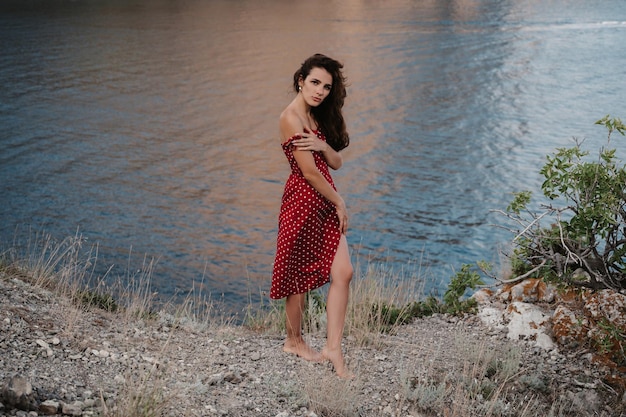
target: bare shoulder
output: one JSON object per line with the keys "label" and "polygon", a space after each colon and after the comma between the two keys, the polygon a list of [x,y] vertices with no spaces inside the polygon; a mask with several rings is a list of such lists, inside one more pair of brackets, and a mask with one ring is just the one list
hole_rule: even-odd
{"label": "bare shoulder", "polygon": [[300,116],[290,105],[281,113],[279,120],[279,126],[280,132],[281,142],[283,142],[297,133],[303,131],[304,125]]}

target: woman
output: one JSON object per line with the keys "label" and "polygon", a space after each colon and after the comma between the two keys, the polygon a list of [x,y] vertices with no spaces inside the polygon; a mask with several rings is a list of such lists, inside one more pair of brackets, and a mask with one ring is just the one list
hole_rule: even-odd
{"label": "woman", "polygon": [[[346,237],[348,218],[345,202],[336,190],[328,168],[339,169],[343,161],[339,151],[348,146],[349,139],[341,110],[346,96],[345,79],[341,71],[343,64],[321,54],[315,54],[304,62],[294,75],[293,85],[297,95],[281,114],[279,124],[282,147],[291,166],[291,174],[286,183],[280,211],[276,258],[274,264],[270,297],[274,299],[286,298],[286,324],[287,336],[283,350],[311,361],[330,360],[340,378],[352,376],[345,364],[341,346],[349,293],[349,286],[353,273]],[[327,299],[327,342],[321,353],[310,347],[302,338],[301,327],[306,293],[331,281]]]}

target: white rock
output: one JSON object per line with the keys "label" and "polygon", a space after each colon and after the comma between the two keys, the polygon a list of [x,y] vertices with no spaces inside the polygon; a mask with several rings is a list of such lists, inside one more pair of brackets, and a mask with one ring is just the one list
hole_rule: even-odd
{"label": "white rock", "polygon": [[554,342],[550,336],[545,333],[537,333],[536,338],[536,345],[541,348],[548,351],[553,349],[557,347],[556,346]]}
{"label": "white rock", "polygon": [[37,339],[36,342],[39,346],[45,349],[49,349],[49,344],[44,341],[40,339]]}
{"label": "white rock", "polygon": [[481,320],[487,327],[498,328],[504,328],[505,326],[503,319],[503,311],[497,308],[485,306],[480,308],[477,314]]}
{"label": "white rock", "polygon": [[[505,312],[509,318],[507,338],[514,340],[518,340],[525,337],[535,337],[538,346],[551,351],[554,347],[554,343],[548,335],[550,317],[535,305],[521,302],[512,302]],[[539,334],[545,335],[538,338]]]}
{"label": "white rock", "polygon": [[470,297],[474,299],[475,299],[478,304],[486,304],[490,302],[493,295],[492,291],[485,288],[483,288],[478,290]]}

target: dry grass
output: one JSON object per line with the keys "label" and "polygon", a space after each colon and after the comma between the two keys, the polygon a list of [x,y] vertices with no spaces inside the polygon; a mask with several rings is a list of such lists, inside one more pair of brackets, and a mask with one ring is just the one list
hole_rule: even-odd
{"label": "dry grass", "polygon": [[256,306],[249,304],[248,305],[244,319],[244,325],[252,330],[257,331],[276,333],[285,333],[285,300],[272,300],[262,294],[260,305]]}
{"label": "dry grass", "polygon": [[357,416],[358,397],[360,384],[358,380],[347,380],[338,378],[331,372],[326,373],[321,376],[316,372],[303,372],[298,377],[302,384],[304,400],[308,406],[309,410],[313,411],[318,417],[353,417]]}
{"label": "dry grass", "polygon": [[158,417],[163,415],[165,410],[175,401],[176,397],[175,393],[168,393],[166,387],[164,375],[159,371],[157,366],[153,365],[148,370],[142,371],[135,375],[130,373],[125,377],[124,386],[119,397],[112,401],[101,398],[104,408],[104,417]]}
{"label": "dry grass", "polygon": [[436,358],[426,367],[414,368],[408,367],[404,370],[402,378],[403,386],[403,404],[412,410],[414,415],[432,416],[439,415],[462,417],[478,416],[485,417],[502,417],[506,416],[525,417],[535,416],[537,402],[537,398],[527,398],[523,404],[515,404],[505,397],[511,381],[520,374],[521,353],[518,349],[501,350],[481,344],[477,345],[471,340],[464,336],[459,338],[453,346],[449,346],[447,354],[461,359],[462,368],[456,369],[448,364],[452,361],[445,358]]}
{"label": "dry grass", "polygon": [[369,265],[361,275],[354,278],[352,285],[346,320],[345,333],[355,339],[359,346],[371,345],[379,348],[384,334],[392,331],[399,325],[390,315],[389,306],[400,306],[400,314],[410,303],[422,298],[424,281],[415,275],[398,274],[386,269],[381,265]]}
{"label": "dry grass", "polygon": [[[97,276],[94,272],[97,256],[97,247],[84,248],[85,241],[80,234],[56,242],[50,235],[38,233],[30,235],[25,243],[14,242],[14,246],[0,253],[0,269],[37,287],[44,288],[53,293],[61,328],[66,336],[73,336],[77,325],[89,309],[100,308],[115,314],[115,319],[130,329],[139,321],[163,320],[171,327],[185,326],[205,330],[228,323],[223,318],[215,320],[213,305],[202,292],[193,288],[182,303],[168,303],[157,314],[154,310],[155,293],[151,289],[151,277],[155,264],[154,260],[145,258],[141,269],[119,278],[114,286],[108,286],[105,281],[106,276]],[[180,393],[169,390],[166,385],[167,375],[159,366],[159,359],[140,369],[129,370],[125,378],[124,386],[115,399],[102,399],[105,417],[140,417],[161,416],[165,410],[173,404]],[[160,354],[165,358],[169,340],[163,346]]]}

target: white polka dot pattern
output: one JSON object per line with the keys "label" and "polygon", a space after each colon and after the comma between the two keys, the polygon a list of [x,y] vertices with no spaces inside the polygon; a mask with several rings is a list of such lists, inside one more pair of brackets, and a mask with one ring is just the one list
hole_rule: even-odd
{"label": "white polka dot pattern", "polygon": [[[291,172],[285,186],[279,217],[276,257],[274,263],[270,295],[271,299],[279,299],[292,294],[304,293],[329,283],[331,266],[336,253],[341,234],[335,206],[310,185],[303,175],[293,155],[293,146],[291,142],[299,136],[293,136],[283,143],[283,150],[290,164]],[[313,154],[316,166],[331,186],[335,188],[323,153],[315,151]],[[323,134],[316,131],[317,136],[322,140],[326,140]]]}

